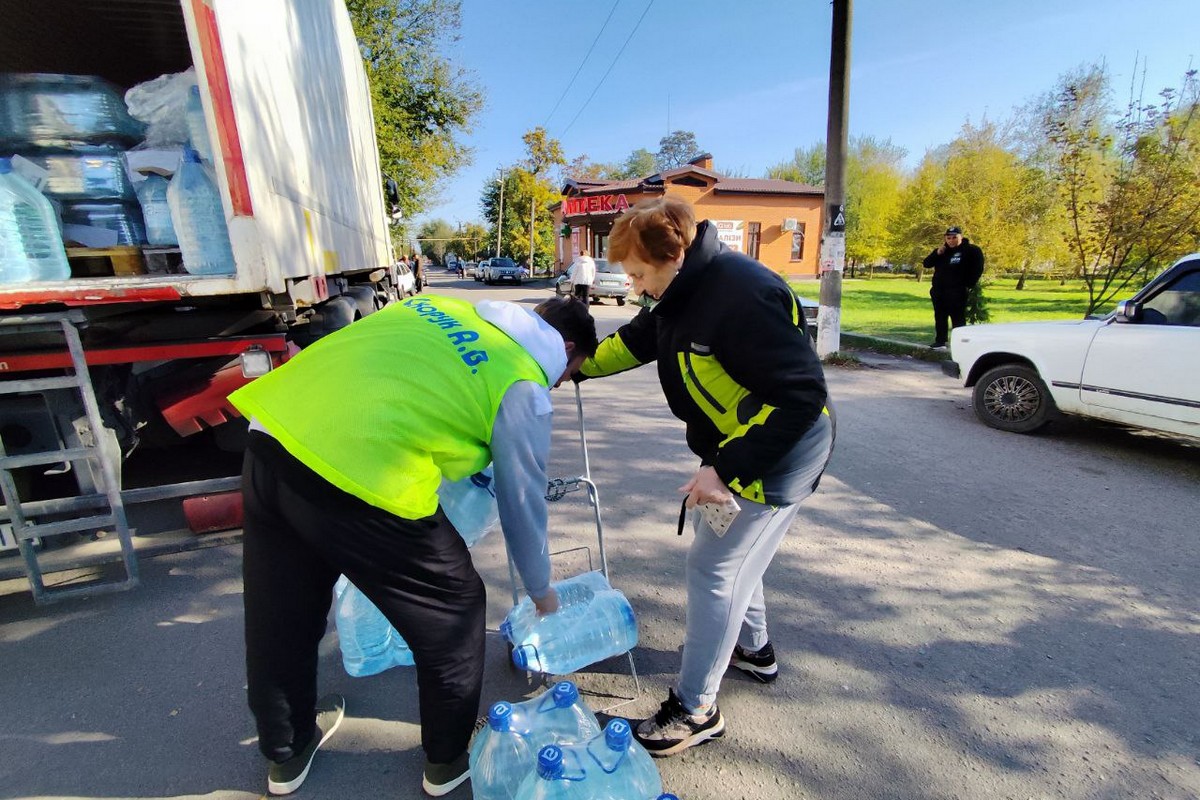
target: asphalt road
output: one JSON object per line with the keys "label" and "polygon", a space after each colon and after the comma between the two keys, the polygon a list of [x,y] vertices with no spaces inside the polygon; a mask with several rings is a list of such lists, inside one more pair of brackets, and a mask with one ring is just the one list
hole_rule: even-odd
{"label": "asphalt road", "polygon": [[[869,357],[865,366],[827,371],[840,418],[835,458],[818,494],[807,502],[766,578],[771,629],[783,674],[767,688],[731,674],[719,698],[729,729],[725,739],[659,763],[665,787],[685,800],[833,798],[1200,798],[1200,547],[1200,448],[1105,427],[1066,422],[1039,436],[1016,436],[988,429],[975,420],[966,393],[929,364]],[[239,550],[234,544],[143,561],[143,586],[132,593],[36,609],[18,581],[0,585],[0,798],[258,797],[266,787],[243,690]],[[600,488],[607,552],[614,583],[631,597],[642,627],[636,659],[643,692],[615,711],[638,718],[655,710],[677,669],[684,610],[683,567],[688,538],[675,536],[678,488],[696,467],[649,368],[582,386],[593,475]],[[413,674],[401,669],[363,680],[344,675],[332,635],[323,643],[322,684],[347,696],[350,719],[319,757],[299,797],[417,797],[421,762]],[[584,497],[575,493],[551,507],[555,548],[589,546],[596,559],[596,531]],[[555,475],[576,476],[581,468],[573,389],[564,386],[556,393]],[[476,561],[489,587],[489,624],[498,625],[509,603],[508,575],[498,536],[478,545]],[[616,660],[577,678],[598,710],[634,694],[626,660]],[[506,665],[506,653],[495,634],[489,640],[485,702],[527,697],[535,688]],[[536,286],[492,288],[435,274],[433,291],[536,302],[549,294]],[[634,312],[608,303],[595,310],[602,331],[611,330]],[[561,576],[584,569],[587,554],[571,551],[554,559]]]}

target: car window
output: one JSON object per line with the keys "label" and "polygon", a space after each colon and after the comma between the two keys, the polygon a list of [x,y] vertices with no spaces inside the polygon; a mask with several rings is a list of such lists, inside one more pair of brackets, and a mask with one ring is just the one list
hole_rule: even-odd
{"label": "car window", "polygon": [[625,274],[622,265],[618,262],[611,263],[603,259],[597,259],[595,262],[597,271],[602,273],[621,274]]}
{"label": "car window", "polygon": [[1183,275],[1153,297],[1142,304],[1142,320],[1144,324],[1200,327],[1200,271],[1194,271]]}
{"label": "car window", "polygon": [[499,259],[494,259],[491,263],[492,266],[497,267],[515,267],[515,263],[510,259],[504,258]]}

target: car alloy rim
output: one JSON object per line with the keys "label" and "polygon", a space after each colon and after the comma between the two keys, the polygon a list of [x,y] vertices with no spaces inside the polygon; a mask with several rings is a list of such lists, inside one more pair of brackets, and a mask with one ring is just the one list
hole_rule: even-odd
{"label": "car alloy rim", "polygon": [[1028,420],[1037,412],[1040,405],[1040,393],[1035,385],[1027,379],[1019,376],[1003,376],[990,383],[984,393],[983,404],[988,413],[995,418],[1008,422],[1022,422]]}

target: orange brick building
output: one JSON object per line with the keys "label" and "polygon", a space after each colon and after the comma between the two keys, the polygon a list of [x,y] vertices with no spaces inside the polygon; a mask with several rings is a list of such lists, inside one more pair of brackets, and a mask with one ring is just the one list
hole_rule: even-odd
{"label": "orange brick building", "polygon": [[819,188],[777,179],[730,178],[712,170],[712,156],[706,153],[681,167],[638,179],[615,181],[568,180],[563,189],[563,200],[552,207],[557,236],[556,262],[559,272],[570,264],[581,242],[587,242],[594,257],[605,257],[609,232],[619,213],[643,198],[670,195],[684,199],[693,204],[698,220],[711,219],[718,227],[719,236],[728,246],[750,255],[787,277],[816,277],[818,273],[818,254],[824,193]]}

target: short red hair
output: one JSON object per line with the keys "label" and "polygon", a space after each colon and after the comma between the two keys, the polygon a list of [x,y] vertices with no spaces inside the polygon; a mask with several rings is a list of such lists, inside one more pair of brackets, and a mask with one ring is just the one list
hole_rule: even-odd
{"label": "short red hair", "polygon": [[662,197],[639,201],[620,216],[615,223],[609,237],[608,257],[610,261],[621,262],[631,255],[649,264],[660,265],[675,261],[691,244],[695,236],[696,224],[694,211],[688,202],[674,197]]}

